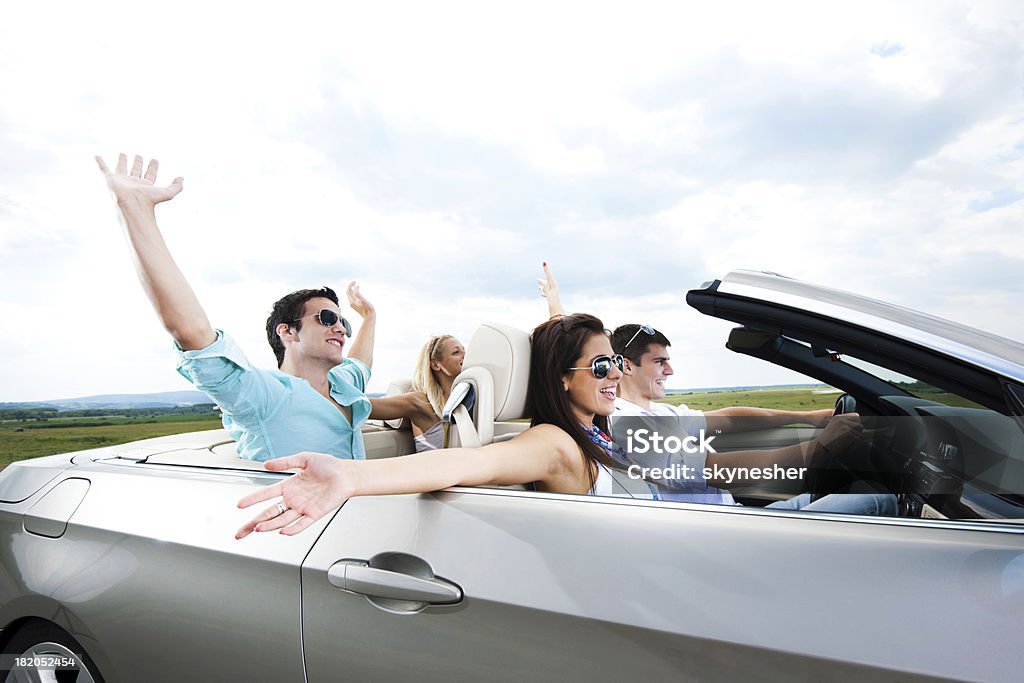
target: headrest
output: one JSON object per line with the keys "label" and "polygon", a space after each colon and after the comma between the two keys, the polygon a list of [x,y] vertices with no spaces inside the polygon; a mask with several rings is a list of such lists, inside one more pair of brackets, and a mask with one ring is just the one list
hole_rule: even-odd
{"label": "headrest", "polygon": [[493,379],[493,420],[498,421],[525,418],[530,355],[530,343],[528,334],[516,328],[498,323],[486,322],[481,325],[473,335],[468,345],[464,361],[464,372],[471,368],[483,368]]}

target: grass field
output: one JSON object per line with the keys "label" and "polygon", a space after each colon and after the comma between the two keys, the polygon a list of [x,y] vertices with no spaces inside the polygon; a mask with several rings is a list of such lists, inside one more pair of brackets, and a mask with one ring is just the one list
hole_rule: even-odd
{"label": "grass field", "polygon": [[133,418],[116,416],[61,419],[51,419],[43,422],[27,421],[0,421],[0,469],[14,461],[39,456],[70,452],[120,444],[153,437],[219,428],[221,424],[219,415],[211,413],[202,415],[188,414],[161,415],[153,417]]}
{"label": "grass field", "polygon": [[764,408],[792,410],[815,410],[825,408],[833,408],[839,393],[827,387],[818,385],[814,386],[756,389],[723,390],[716,391],[677,393],[668,394],[663,402],[675,405],[686,404],[689,408],[706,411],[732,406],[752,406]]}
{"label": "grass field", "polygon": [[[52,418],[45,421],[0,421],[0,469],[14,461],[39,456],[70,452],[120,444],[153,437],[220,428],[219,414],[178,414],[137,417],[111,416],[105,417]],[[837,393],[819,393],[823,388],[818,386],[793,388],[722,391],[669,394],[665,401],[674,405],[684,403],[694,409],[711,410],[726,406],[743,405],[782,409],[807,410],[833,407]]]}

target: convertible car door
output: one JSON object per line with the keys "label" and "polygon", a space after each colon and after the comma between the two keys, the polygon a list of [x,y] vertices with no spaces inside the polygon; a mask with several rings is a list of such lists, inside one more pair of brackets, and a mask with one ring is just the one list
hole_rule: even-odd
{"label": "convertible car door", "polygon": [[[107,681],[301,680],[300,612],[300,564],[324,524],[315,525],[306,536],[254,535],[240,542],[234,539],[235,530],[253,513],[236,509],[235,502],[247,493],[276,479],[273,475],[145,464],[118,457],[94,462],[82,456],[79,466],[23,504],[6,506],[0,530],[11,541],[1,549],[3,623],[23,613],[51,621],[77,635]],[[70,491],[76,493],[70,505],[66,501]]]}
{"label": "convertible car door", "polygon": [[302,570],[303,647],[307,681],[418,679],[449,682],[453,680],[819,680],[826,669],[830,680],[1015,680],[1024,664],[1019,644],[1024,636],[1024,539],[1016,527],[870,518],[487,489],[452,489],[441,493],[352,499],[338,512],[304,562]]}

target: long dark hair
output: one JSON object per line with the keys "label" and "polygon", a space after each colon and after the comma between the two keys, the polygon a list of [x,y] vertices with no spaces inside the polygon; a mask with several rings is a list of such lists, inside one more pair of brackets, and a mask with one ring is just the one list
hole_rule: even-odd
{"label": "long dark hair", "polygon": [[[602,321],[593,315],[578,313],[554,318],[537,326],[531,334],[531,359],[529,376],[528,405],[532,419],[531,426],[551,424],[561,429],[573,438],[585,458],[591,489],[595,484],[597,472],[596,462],[612,468],[622,468],[603,449],[591,440],[571,409],[567,393],[561,381],[568,368],[573,367],[587,341],[594,335],[608,335]],[[593,424],[608,433],[607,416],[595,415]]]}

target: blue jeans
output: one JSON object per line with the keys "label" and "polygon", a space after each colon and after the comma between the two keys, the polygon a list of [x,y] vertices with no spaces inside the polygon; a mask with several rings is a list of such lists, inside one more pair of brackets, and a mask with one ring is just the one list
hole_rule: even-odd
{"label": "blue jeans", "polygon": [[824,496],[813,502],[809,493],[804,493],[790,499],[770,504],[766,508],[793,510],[800,510],[846,514],[881,516],[897,516],[898,508],[896,498],[893,494],[870,493],[842,494],[831,494]]}

